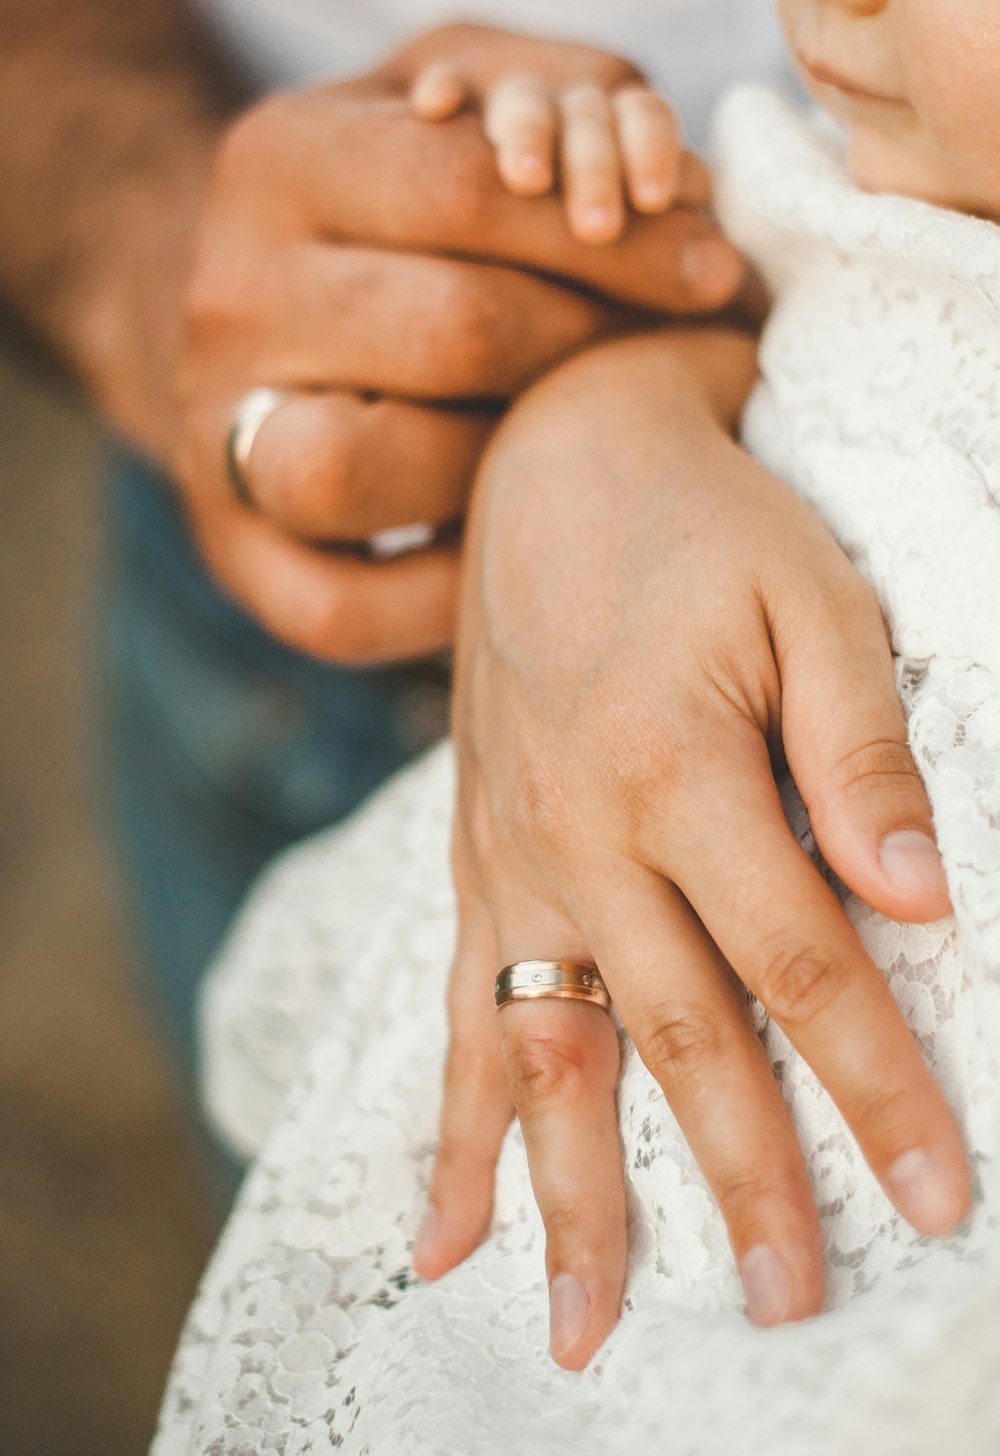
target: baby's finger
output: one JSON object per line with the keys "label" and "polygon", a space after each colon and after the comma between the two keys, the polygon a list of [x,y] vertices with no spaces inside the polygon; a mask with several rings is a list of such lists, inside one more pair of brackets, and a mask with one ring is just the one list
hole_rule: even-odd
{"label": "baby's finger", "polygon": [[625,216],[621,185],[620,162],[615,135],[614,117],[608,97],[599,87],[580,84],[563,92],[560,101],[562,120],[561,161],[563,186],[571,230],[580,241],[596,243],[610,242],[619,237],[624,227]]}
{"label": "baby's finger", "polygon": [[678,123],[668,103],[648,87],[635,84],[615,92],[612,102],[617,123],[619,144],[630,200],[639,212],[662,213],[676,201],[680,182],[680,137]]}
{"label": "baby's finger", "polygon": [[436,62],[427,66],[417,76],[411,88],[410,99],[413,111],[419,118],[429,121],[445,120],[455,115],[465,103],[469,95],[469,85],[466,79],[456,67],[447,62]]}
{"label": "baby's finger", "polygon": [[537,196],[550,192],[554,178],[554,150],[557,119],[553,99],[539,78],[528,75],[513,75],[501,79],[490,91],[485,102],[484,123],[486,134],[496,149],[498,166],[502,179],[511,191],[521,196]]}

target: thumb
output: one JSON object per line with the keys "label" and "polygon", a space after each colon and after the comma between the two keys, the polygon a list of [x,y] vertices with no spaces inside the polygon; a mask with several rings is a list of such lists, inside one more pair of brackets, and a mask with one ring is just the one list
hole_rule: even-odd
{"label": "thumb", "polygon": [[829,865],[854,892],[879,911],[895,919],[926,923],[951,913],[945,870],[937,847],[929,799],[908,745],[905,717],[898,696],[885,626],[873,597],[865,592],[862,601],[798,634],[794,645],[778,657],[782,678],[782,731],[788,764],[808,810],[815,838]]}

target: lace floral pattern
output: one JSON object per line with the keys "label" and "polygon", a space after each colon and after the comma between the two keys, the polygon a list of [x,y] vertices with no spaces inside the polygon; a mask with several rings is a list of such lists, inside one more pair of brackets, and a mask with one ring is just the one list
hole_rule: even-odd
{"label": "lace floral pattern", "polygon": [[[745,420],[749,445],[821,510],[879,593],[892,627],[912,742],[931,794],[957,915],[932,927],[891,924],[840,889],[848,912],[889,983],[965,1127],[978,1181],[975,1210],[961,1233],[946,1241],[923,1240],[894,1214],[826,1095],[776,1027],[760,1020],[817,1187],[830,1271],[828,1312],[806,1325],[762,1334],[748,1326],[722,1221],[659,1090],[626,1043],[620,1095],[622,1143],[628,1173],[631,1260],[624,1317],[594,1366],[580,1377],[561,1373],[547,1360],[542,1235],[516,1127],[504,1145],[493,1234],[468,1262],[434,1287],[413,1279],[409,1254],[431,1166],[446,1029],[443,996],[454,926],[446,853],[453,767],[444,746],[402,777],[343,831],[320,836],[287,855],[262,881],[213,976],[205,1007],[208,1095],[221,1128],[258,1160],[204,1282],[182,1341],[162,1415],[155,1456],[342,1453],[346,1456],[442,1456],[661,1452],[676,1456],[993,1456],[1000,1446],[1000,1192],[997,1167],[1000,1058],[1000,230],[914,203],[859,195],[845,179],[832,137],[764,92],[737,93],[719,121],[720,196],[728,227],[759,260],[780,300],[764,344],[763,377]],[[788,789],[788,815],[812,848],[802,807]]]}

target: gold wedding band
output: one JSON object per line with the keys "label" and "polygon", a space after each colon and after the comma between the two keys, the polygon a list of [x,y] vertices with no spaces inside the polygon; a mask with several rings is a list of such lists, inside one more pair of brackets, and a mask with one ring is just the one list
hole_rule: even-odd
{"label": "gold wedding band", "polygon": [[256,507],[247,479],[246,472],[252,450],[258,434],[266,420],[291,397],[289,392],[271,388],[256,388],[244,395],[237,404],[226,444],[226,463],[228,478],[235,494],[242,504],[252,507]]}
{"label": "gold wedding band", "polygon": [[579,1000],[595,1004],[610,1012],[611,998],[596,965],[567,961],[526,960],[504,967],[495,981],[495,1002],[497,1010],[516,1001],[552,998]]}

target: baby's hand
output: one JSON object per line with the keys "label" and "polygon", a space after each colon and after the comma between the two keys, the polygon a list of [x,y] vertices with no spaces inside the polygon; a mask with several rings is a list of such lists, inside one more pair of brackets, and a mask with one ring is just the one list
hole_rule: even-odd
{"label": "baby's hand", "polygon": [[[638,213],[664,213],[679,199],[683,153],[677,121],[668,103],[647,86],[635,82],[609,92],[594,84],[579,84],[556,92],[537,75],[508,75],[489,86],[482,98],[484,129],[496,152],[500,177],[516,195],[532,197],[548,194],[557,187],[564,195],[570,230],[581,241],[599,243],[617,240],[626,225],[626,200]],[[410,97],[415,113],[425,120],[445,120],[455,115],[472,95],[472,85],[454,65],[441,63],[428,66],[415,81]]]}

